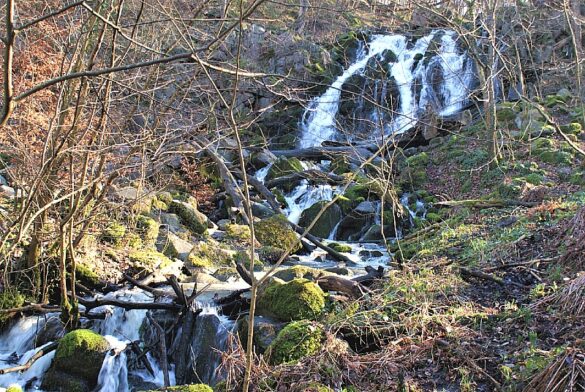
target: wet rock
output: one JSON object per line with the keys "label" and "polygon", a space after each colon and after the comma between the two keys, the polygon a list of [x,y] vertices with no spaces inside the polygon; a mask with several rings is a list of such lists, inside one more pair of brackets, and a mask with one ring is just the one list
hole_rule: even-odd
{"label": "wet rock", "polygon": [[[280,322],[266,317],[258,316],[254,318],[254,345],[259,353],[263,353],[267,350],[269,346],[274,340],[280,331],[286,326],[286,322]],[[241,320],[238,325],[238,331],[241,343],[246,348],[249,328],[249,317],[247,316]]]}
{"label": "wet rock", "polygon": [[59,317],[50,317],[42,327],[39,331],[36,338],[35,346],[38,347],[50,342],[55,341],[63,337],[66,331],[65,327],[63,323]]}
{"label": "wet rock", "polygon": [[363,236],[361,240],[366,241],[378,241],[383,240],[385,235],[386,238],[395,237],[396,233],[393,225],[384,225],[384,231],[383,229],[384,237],[382,234],[381,225],[375,224],[369,228]]}
{"label": "wet rock", "polygon": [[222,282],[235,281],[239,279],[239,275],[237,271],[234,267],[221,267],[215,271],[212,275],[215,278]]}
{"label": "wet rock", "polygon": [[8,186],[8,182],[1,174],[0,176],[0,185],[7,186]]}
{"label": "wet rock", "polygon": [[273,210],[263,204],[259,203],[253,203],[252,206],[252,214],[256,217],[260,218],[261,219],[267,218],[274,215],[275,214]]}
{"label": "wet rock", "polygon": [[347,240],[358,241],[363,235],[373,223],[375,219],[376,211],[371,202],[363,202],[340,222],[338,228],[337,227],[336,239],[347,241]]}
{"label": "wet rock", "polygon": [[255,225],[255,232],[257,240],[264,246],[272,246],[284,249],[292,248],[291,254],[301,249],[301,247],[296,234],[293,229],[289,226],[287,218],[281,215],[275,215],[273,216],[262,220]]}
{"label": "wet rock", "polygon": [[105,338],[90,330],[80,329],[68,333],[61,339],[57,348],[54,359],[48,371],[43,380],[42,389],[49,391],[73,391],[88,392],[96,387],[100,370],[105,356],[109,348],[109,345]]}
{"label": "wet rock", "polygon": [[353,274],[353,272],[349,269],[345,267],[331,267],[329,268],[325,268],[324,271],[331,272],[331,273],[343,276],[352,276]]}
{"label": "wet rock", "polygon": [[305,266],[297,265],[290,268],[280,270],[276,272],[273,276],[286,282],[291,281],[295,279],[302,278],[313,281],[315,281],[319,276],[328,275],[330,274],[322,270]]}
{"label": "wet rock", "polygon": [[[309,232],[311,234],[321,238],[328,238],[330,234],[342,217],[342,210],[340,206],[336,204],[333,204],[326,209],[315,223]],[[321,201],[314,204],[302,212],[299,222],[300,227],[308,227],[318,214],[328,203],[327,201]]]}

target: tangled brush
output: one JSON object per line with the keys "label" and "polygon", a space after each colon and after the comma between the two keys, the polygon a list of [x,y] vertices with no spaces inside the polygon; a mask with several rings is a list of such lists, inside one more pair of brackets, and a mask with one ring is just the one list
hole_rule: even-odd
{"label": "tangled brush", "polygon": [[574,348],[570,348],[560,355],[544,369],[534,377],[528,385],[524,388],[523,392],[579,392],[585,390],[585,352]]}
{"label": "tangled brush", "polygon": [[560,312],[566,317],[580,319],[585,317],[585,273],[581,273],[580,275],[568,283],[562,290],[547,296],[536,302],[530,307],[534,309],[542,310],[548,307],[552,307]]}

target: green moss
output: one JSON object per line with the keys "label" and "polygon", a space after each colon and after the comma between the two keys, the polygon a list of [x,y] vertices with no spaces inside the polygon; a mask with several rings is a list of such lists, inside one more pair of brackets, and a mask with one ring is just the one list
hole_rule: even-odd
{"label": "green moss", "polygon": [[[25,301],[25,297],[17,290],[13,288],[8,288],[0,293],[0,309],[6,309],[17,308],[23,306]],[[11,315],[5,314],[0,314],[0,326],[10,319]]]}
{"label": "green moss", "polygon": [[142,236],[144,243],[150,245],[154,245],[158,237],[159,233],[159,223],[153,219],[147,216],[142,215],[137,218],[137,228],[139,232]]}
{"label": "green moss", "polygon": [[97,287],[101,285],[99,277],[90,267],[84,264],[77,264],[75,269],[76,273],[76,277],[78,281],[87,286],[91,288]]}
{"label": "green moss", "polygon": [[334,173],[340,175],[347,173],[351,171],[349,160],[345,155],[343,155],[333,159],[331,163],[330,170]]}
{"label": "green moss", "polygon": [[6,392],[21,392],[23,391],[22,388],[18,385],[10,385],[6,390]]}
{"label": "green moss", "polygon": [[270,180],[291,174],[303,171],[303,167],[299,159],[295,157],[289,158],[283,157],[279,157],[273,164],[270,168],[265,179]]}
{"label": "green moss", "polygon": [[191,253],[188,257],[188,262],[191,267],[198,268],[208,268],[213,266],[213,263],[207,258]]}
{"label": "green moss", "polygon": [[258,241],[263,245],[277,247],[283,249],[288,249],[292,248],[291,254],[301,249],[301,245],[294,231],[290,227],[286,218],[282,215],[275,215],[273,216],[262,220],[255,225],[255,233]]}
{"label": "green moss", "polygon": [[136,267],[163,268],[169,266],[172,262],[168,257],[161,253],[157,251],[151,250],[139,250],[131,252],[128,256],[130,260],[134,265]]}
{"label": "green moss", "polygon": [[250,228],[246,225],[228,224],[225,231],[228,238],[239,241],[245,242],[250,241],[251,237]]}
{"label": "green moss", "polygon": [[437,222],[441,220],[441,217],[438,213],[434,213],[430,212],[426,214],[426,217],[427,221],[432,222]]}
{"label": "green moss", "polygon": [[126,227],[120,223],[114,222],[108,225],[103,232],[101,237],[103,241],[116,245],[120,245],[122,242],[122,240],[126,233]]}
{"label": "green moss", "polygon": [[580,171],[572,174],[569,179],[569,182],[575,185],[581,185],[581,186],[585,185],[585,173],[584,171]]}
{"label": "green moss", "polygon": [[327,273],[318,269],[300,265],[295,265],[295,266],[277,271],[273,276],[286,282],[301,278],[306,279],[313,281],[318,277],[322,275],[326,275]]}
{"label": "green moss", "polygon": [[369,188],[366,186],[362,184],[357,184],[355,185],[349,186],[343,196],[347,199],[351,201],[356,201],[360,198],[364,199],[368,197],[369,193]]}
{"label": "green moss", "polygon": [[299,222],[300,227],[308,227],[323,209],[322,213],[311,228],[310,233],[311,234],[321,238],[328,238],[329,235],[342,218],[342,210],[338,205],[334,204],[328,207],[327,208],[328,201],[321,201],[314,204],[302,212]]}
{"label": "green moss", "polygon": [[347,244],[331,243],[328,246],[334,250],[338,252],[345,252],[347,253],[352,251],[352,247],[351,246]]}
{"label": "green moss", "polygon": [[109,346],[107,340],[102,336],[90,330],[84,329],[78,329],[66,334],[59,342],[51,368],[43,381],[43,389],[50,390],[65,391],[88,391],[93,389],[97,383],[98,376],[105,356]]}
{"label": "green moss", "polygon": [[549,163],[560,164],[570,165],[573,161],[573,156],[570,152],[560,151],[546,150],[540,154],[540,159],[545,162]]}
{"label": "green moss", "polygon": [[536,173],[532,173],[530,174],[529,174],[524,177],[526,181],[527,182],[533,185],[541,185],[544,180],[544,176],[540,174]]}
{"label": "green moss", "polygon": [[[245,251],[239,251],[234,254],[234,262],[243,265],[248,271],[250,268],[251,260],[249,256],[249,253]],[[260,260],[258,260],[257,257],[254,261],[254,271],[262,271],[264,266],[263,262]]]}
{"label": "green moss", "polygon": [[419,168],[427,166],[430,162],[430,158],[426,152],[422,152],[407,158],[405,162],[406,165],[410,167],[417,167]]}
{"label": "green moss", "polygon": [[136,233],[127,233],[124,238],[124,244],[130,248],[133,249],[138,249],[143,248],[144,244],[141,237]]}
{"label": "green moss", "polygon": [[265,290],[260,297],[259,302],[259,307],[264,309],[276,318],[287,321],[294,320],[298,320],[308,318],[313,319],[319,316],[323,312],[325,305],[325,294],[318,285],[305,279],[295,279],[287,283],[281,283],[277,281],[272,282]]}
{"label": "green moss", "polygon": [[173,200],[170,205],[169,211],[178,215],[181,219],[184,224],[194,233],[199,234],[203,234],[207,232],[207,217],[196,209],[193,205],[185,201]]}
{"label": "green moss", "polygon": [[280,331],[276,338],[269,347],[268,352],[269,361],[273,364],[296,362],[305,357],[316,353],[321,349],[322,343],[325,337],[325,334],[321,326],[306,320],[289,323],[282,331]]}
{"label": "green moss", "polygon": [[583,132],[583,128],[581,124],[577,122],[576,122],[571,123],[566,125],[563,125],[560,127],[562,132],[566,134],[577,135],[578,135]]}

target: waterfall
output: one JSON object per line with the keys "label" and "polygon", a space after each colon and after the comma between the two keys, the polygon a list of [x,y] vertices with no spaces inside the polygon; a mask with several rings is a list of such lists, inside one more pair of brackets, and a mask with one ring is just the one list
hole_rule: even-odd
{"label": "waterfall", "polygon": [[[349,78],[364,71],[369,61],[377,56],[377,61],[385,61],[381,55],[390,49],[395,56],[386,64],[382,64],[397,85],[399,106],[396,113],[390,113],[387,121],[378,115],[378,109],[362,114],[362,118],[368,118],[374,123],[384,121],[383,128],[385,135],[405,132],[413,127],[429,107],[439,116],[447,116],[455,114],[468,104],[470,93],[476,81],[473,63],[466,52],[458,53],[457,37],[454,31],[436,30],[414,42],[403,35],[373,35],[366,49],[359,52],[354,63],[343,72],[322,95],[313,99],[309,104],[302,121],[300,147],[304,148],[318,146],[324,141],[339,138],[336,118],[338,114],[343,87]],[[375,81],[372,101],[377,102],[389,92],[386,80],[380,88],[378,81]],[[433,41],[435,45],[431,48]]]}

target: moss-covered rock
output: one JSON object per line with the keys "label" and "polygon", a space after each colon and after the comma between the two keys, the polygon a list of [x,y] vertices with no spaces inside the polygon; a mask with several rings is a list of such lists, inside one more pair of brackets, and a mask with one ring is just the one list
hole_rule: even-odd
{"label": "moss-covered rock", "polygon": [[[278,178],[284,176],[303,171],[303,166],[299,159],[295,157],[289,158],[283,157],[279,157],[273,164],[268,171],[266,178],[267,181]],[[286,191],[291,190],[298,183],[290,183],[283,187]]]}
{"label": "moss-covered rock", "polygon": [[102,241],[110,243],[114,245],[118,245],[122,244],[122,240],[125,235],[127,230],[125,226],[121,224],[116,222],[112,222],[106,227],[102,233]]}
{"label": "moss-covered rock", "polygon": [[10,385],[6,390],[6,392],[23,392],[22,388],[18,385]]}
{"label": "moss-covered rock", "polygon": [[207,231],[207,218],[204,214],[200,212],[191,204],[187,202],[178,200],[173,200],[169,207],[169,211],[178,215],[183,223],[195,234],[205,234]]}
{"label": "moss-covered rock", "polygon": [[548,163],[557,164],[570,165],[573,161],[573,156],[570,152],[563,151],[548,150],[543,152],[539,155],[541,160]]}
{"label": "moss-covered rock", "polygon": [[[258,352],[263,353],[265,352],[281,330],[286,326],[286,322],[275,321],[265,317],[255,317],[254,324],[254,329],[253,342],[255,347]],[[238,334],[243,347],[246,347],[249,329],[249,318],[247,315],[238,322]]]}
{"label": "moss-covered rock", "polygon": [[295,266],[277,271],[273,276],[286,282],[301,278],[306,279],[313,281],[317,279],[317,277],[330,274],[319,269],[309,267],[300,265],[295,265]]}
{"label": "moss-covered rock", "polygon": [[101,284],[99,277],[89,265],[83,264],[77,264],[75,269],[76,273],[76,279],[80,282],[85,286],[89,288],[95,288],[100,286]]}
{"label": "moss-covered rock", "polygon": [[343,196],[349,200],[356,202],[360,202],[364,200],[368,197],[370,192],[368,186],[361,184],[354,184],[356,185],[349,186],[346,190]]}
{"label": "moss-covered rock", "polygon": [[278,364],[296,362],[305,357],[316,353],[321,349],[325,334],[321,326],[315,323],[305,320],[289,323],[284,329],[283,328],[268,348],[268,355],[270,363],[274,364]]}
{"label": "moss-covered rock", "polygon": [[[17,289],[13,288],[5,288],[0,294],[0,309],[8,309],[20,307],[24,305],[25,297]],[[0,327],[7,321],[10,319],[10,315],[0,313]]]}
{"label": "moss-covered rock", "polygon": [[583,128],[581,124],[577,122],[572,123],[560,126],[562,132],[566,134],[577,135],[581,134],[583,132]]}
{"label": "moss-covered rock", "polygon": [[[323,211],[321,215],[317,220],[309,232],[311,234],[321,238],[328,238],[329,235],[342,218],[342,210],[340,206],[336,204],[333,204]],[[327,201],[321,201],[314,204],[302,212],[299,222],[300,227],[308,227],[318,214],[329,202]]]}
{"label": "moss-covered rock", "polygon": [[233,258],[231,253],[221,248],[219,243],[209,238],[207,241],[196,244],[192,249],[187,259],[187,266],[196,268],[217,266],[215,267],[225,266],[229,267],[233,266]]}
{"label": "moss-covered rock", "polygon": [[263,245],[277,247],[283,249],[288,249],[292,248],[291,254],[301,249],[301,245],[293,229],[289,227],[288,220],[282,215],[275,215],[273,216],[262,220],[255,225],[255,233],[258,241]]}
{"label": "moss-covered rock", "polygon": [[172,262],[169,258],[162,253],[154,250],[137,250],[129,253],[128,257],[134,268],[143,268],[147,269],[162,268],[169,266]]}
{"label": "moss-covered rock", "polygon": [[[245,267],[246,271],[250,269],[251,260],[249,254],[249,252],[245,251],[239,251],[234,254],[234,261],[236,264],[240,264]],[[262,271],[264,267],[264,263],[257,257],[255,257],[254,264],[254,271]]]}
{"label": "moss-covered rock", "polygon": [[155,244],[159,234],[159,223],[152,218],[144,215],[140,215],[137,219],[136,223],[139,234],[140,234],[144,244],[151,246]]}
{"label": "moss-covered rock", "polygon": [[105,355],[109,348],[109,344],[104,337],[90,330],[84,329],[80,329],[68,333],[60,340],[51,366],[43,380],[42,389],[49,391],[59,391],[68,392],[89,391],[94,389],[97,383],[99,374]]}
{"label": "moss-covered rock", "polygon": [[233,224],[227,224],[225,229],[227,237],[230,239],[242,242],[249,242],[251,238],[251,234],[249,226],[245,225]]}
{"label": "moss-covered rock", "polygon": [[338,252],[341,252],[348,253],[352,251],[352,247],[351,246],[347,244],[331,243],[328,246],[334,250]]}
{"label": "moss-covered rock", "polygon": [[319,286],[312,282],[305,279],[295,279],[286,283],[275,279],[263,290],[259,298],[258,305],[259,309],[263,312],[273,316],[278,319],[285,321],[305,319],[314,319],[320,315],[323,311],[325,306],[325,294]]}

